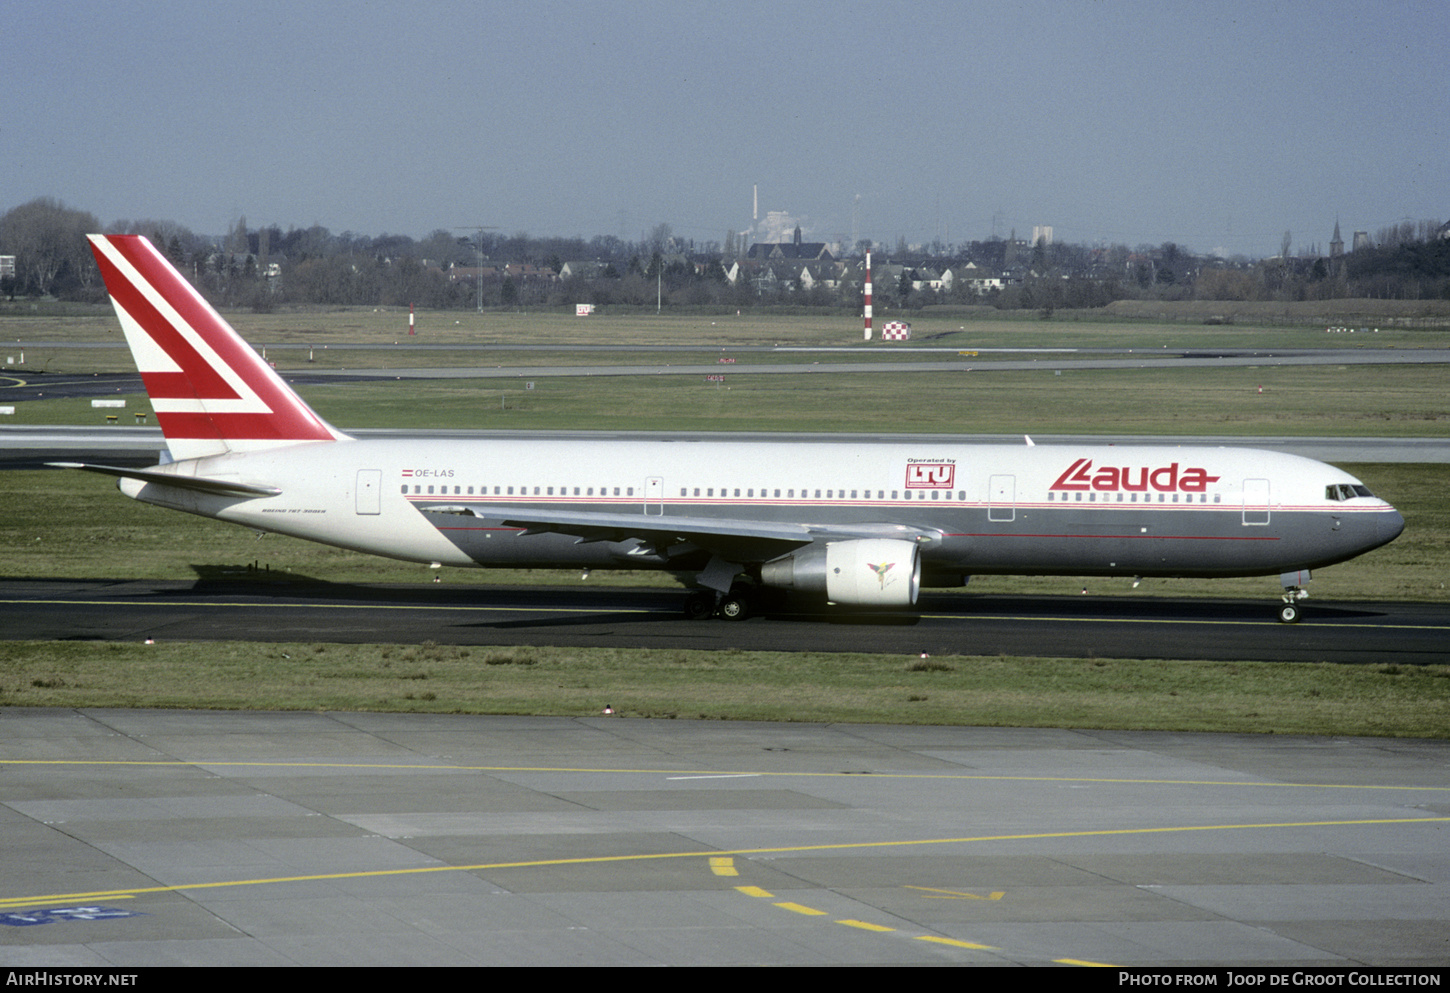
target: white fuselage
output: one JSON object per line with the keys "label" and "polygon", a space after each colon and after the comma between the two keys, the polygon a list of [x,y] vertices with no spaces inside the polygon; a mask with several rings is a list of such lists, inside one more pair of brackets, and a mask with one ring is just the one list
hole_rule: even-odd
{"label": "white fuselage", "polygon": [[502,523],[521,513],[593,513],[651,518],[783,523],[819,526],[899,525],[936,536],[921,549],[925,570],[945,577],[976,572],[1209,576],[1283,573],[1341,561],[1392,539],[1404,526],[1399,514],[1346,473],[1310,459],[1253,449],[1188,447],[1016,446],[941,443],[588,441],[542,438],[521,440],[374,440],[313,443],[171,464],[163,471],[281,488],[275,497],[225,497],[123,479],[122,489],[139,499],[250,526],[380,555],[453,565],[680,567],[678,559],[651,553],[634,542],[591,542]]}

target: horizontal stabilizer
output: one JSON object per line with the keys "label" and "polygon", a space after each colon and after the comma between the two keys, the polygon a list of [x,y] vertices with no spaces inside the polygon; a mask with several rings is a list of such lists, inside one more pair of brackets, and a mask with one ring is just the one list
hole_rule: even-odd
{"label": "horizontal stabilizer", "polygon": [[247,484],[236,481],[181,475],[169,472],[79,463],[57,462],[46,464],[52,467],[82,470],[115,477],[135,479],[142,482],[168,486],[222,496],[248,497],[270,497],[282,493],[280,488]]}

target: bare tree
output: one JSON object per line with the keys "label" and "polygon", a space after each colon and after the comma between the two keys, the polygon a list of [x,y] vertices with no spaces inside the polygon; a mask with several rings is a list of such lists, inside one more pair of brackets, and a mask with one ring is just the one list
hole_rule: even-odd
{"label": "bare tree", "polygon": [[58,199],[45,197],[36,199],[11,210],[0,218],[0,253],[16,255],[16,278],[22,292],[46,295],[62,292],[68,287],[88,288],[96,283],[96,269],[85,235],[102,230],[100,222],[93,214],[69,209]]}

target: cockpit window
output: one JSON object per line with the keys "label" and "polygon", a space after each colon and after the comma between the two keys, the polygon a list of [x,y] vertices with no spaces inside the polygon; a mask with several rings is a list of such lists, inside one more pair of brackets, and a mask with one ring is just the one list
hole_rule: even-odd
{"label": "cockpit window", "polygon": [[1332,501],[1342,501],[1360,497],[1372,497],[1373,495],[1367,487],[1359,484],[1331,484],[1326,487],[1326,499]]}

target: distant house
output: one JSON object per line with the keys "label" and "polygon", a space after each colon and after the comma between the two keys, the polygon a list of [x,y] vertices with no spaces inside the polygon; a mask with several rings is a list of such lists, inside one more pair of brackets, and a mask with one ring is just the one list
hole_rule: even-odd
{"label": "distant house", "polygon": [[943,279],[941,274],[930,268],[923,267],[912,270],[911,277],[912,291],[920,291],[924,290],[939,291],[943,289]]}
{"label": "distant house", "polygon": [[747,252],[747,258],[762,261],[807,261],[830,262],[835,260],[824,243],[803,243],[801,229],[797,227],[794,233],[794,241],[785,243],[754,243]]}
{"label": "distant house", "polygon": [[477,267],[451,266],[447,273],[449,281],[464,281],[472,283],[480,280],[487,281],[499,278],[501,274],[499,269],[494,266]]}
{"label": "distant house", "polygon": [[558,278],[564,280],[575,278],[590,280],[600,278],[604,275],[605,263],[594,261],[571,261],[563,263],[559,271]]}
{"label": "distant house", "polygon": [[802,266],[799,271],[797,282],[800,289],[807,291],[818,288],[829,289],[834,289],[841,285],[841,267],[834,263],[814,263]]}
{"label": "distant house", "polygon": [[965,287],[967,291],[980,295],[1003,288],[1007,281],[1003,274],[992,272],[969,262],[964,265],[946,269],[941,275],[941,288],[946,292],[958,287]]}
{"label": "distant house", "polygon": [[503,274],[505,278],[511,278],[528,282],[552,282],[558,278],[557,272],[546,266],[537,266],[531,263],[509,263],[504,266]]}

